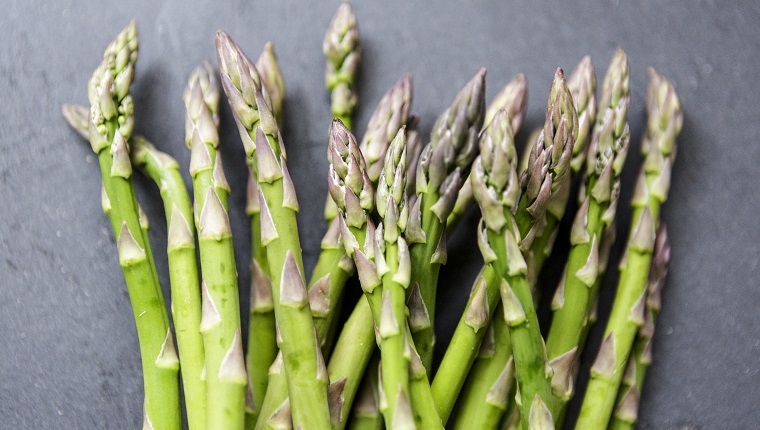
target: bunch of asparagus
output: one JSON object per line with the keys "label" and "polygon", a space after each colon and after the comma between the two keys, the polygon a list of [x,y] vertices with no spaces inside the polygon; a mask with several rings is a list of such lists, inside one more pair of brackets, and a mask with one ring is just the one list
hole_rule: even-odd
{"label": "bunch of asparagus", "polygon": [[[328,136],[328,200],[325,208],[326,228],[319,258],[307,281],[297,226],[298,200],[288,167],[285,141],[280,133],[286,89],[272,44],[267,44],[257,63],[252,62],[226,32],[216,33],[219,75],[208,62],[191,72],[184,94],[186,144],[191,153],[192,200],[174,159],[134,133],[133,101],[130,95],[138,49],[137,27],[133,21],[108,46],[88,85],[90,108],[66,105],[62,111],[73,128],[90,143],[101,165],[103,210],[110,219],[137,326],[144,380],[143,429],[181,429],[180,373],[189,429],[376,429],[455,428],[552,429],[562,426],[567,404],[573,395],[580,354],[596,315],[596,303],[613,242],[623,166],[629,146],[630,78],[626,54],[619,49],[611,60],[597,104],[595,73],[590,57],[585,57],[567,80],[558,68],[550,86],[544,126],[533,134],[521,163],[514,144],[527,106],[527,80],[520,74],[485,107],[485,69],[478,71],[436,121],[426,145],[417,129],[419,118],[411,113],[412,79],[405,75],[381,98],[360,141],[350,131],[357,99],[353,86],[361,54],[356,18],[345,2],[331,21],[323,44],[333,117]],[[667,78],[650,69],[647,128],[641,150],[645,157],[632,202],[633,219],[613,309],[589,381],[576,429],[633,428],[640,392],[652,354],[651,341],[670,254],[666,225],[659,220],[660,208],[667,198],[676,140],[682,121],[678,98]],[[447,235],[475,202],[481,213],[476,239],[484,260],[456,330],[434,375],[432,365],[438,273],[447,258]],[[231,190],[222,165],[219,126],[220,85],[229,103],[250,167],[247,211],[251,221],[251,296],[247,345],[245,349],[228,201]],[[175,341],[148,238],[148,222],[137,201],[131,176],[134,166],[158,185],[165,208]],[[572,244],[563,277],[552,300],[553,319],[544,339],[537,315],[537,279],[557,239]],[[579,206],[568,238],[559,237],[559,227],[576,186]],[[356,304],[342,300],[346,282],[356,273],[364,294]],[[339,319],[340,309],[354,306],[346,322]]]}

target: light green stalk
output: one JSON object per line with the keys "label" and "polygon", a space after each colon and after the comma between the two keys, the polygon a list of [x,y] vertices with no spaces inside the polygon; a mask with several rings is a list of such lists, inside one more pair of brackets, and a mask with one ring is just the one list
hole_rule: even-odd
{"label": "light green stalk", "polygon": [[[526,274],[518,277],[513,274],[518,271],[513,269],[504,274],[505,278],[500,288],[502,302],[513,350],[516,377],[519,391],[518,403],[522,428],[552,428],[558,416],[559,399],[568,371],[564,362],[547,360],[545,347],[538,323],[532,290],[528,281]],[[563,77],[562,69],[558,69],[555,75],[550,94],[544,129],[539,137],[529,160],[529,167],[522,179],[523,195],[515,215],[518,227],[524,214],[542,219],[553,194],[557,192],[570,168],[569,164],[578,127],[578,117],[572,102],[572,97]],[[524,235],[517,236],[522,238],[520,246],[524,253],[530,248],[532,239],[542,233],[542,223],[538,222]],[[516,238],[513,233],[507,235],[507,249]],[[489,229],[489,246],[497,243],[491,235],[493,229]],[[481,245],[484,256],[488,255],[488,247]],[[514,255],[507,255],[508,264]]]}
{"label": "light green stalk", "polygon": [[[348,426],[351,430],[382,430],[384,426],[383,418],[378,406],[379,372],[380,359],[379,354],[374,354],[368,366],[361,383],[361,387],[352,408]],[[369,313],[368,302],[365,300],[359,300],[364,304]]]}
{"label": "light green stalk", "polygon": [[[596,112],[596,80],[590,57],[585,56],[568,80],[567,84],[573,98],[578,114],[578,136],[573,145],[573,159],[570,163],[571,171],[564,175],[557,188],[552,194],[545,216],[545,227],[532,244],[527,258],[529,283],[535,288],[536,279],[546,259],[550,254],[570,195],[571,173],[575,174],[580,167],[578,160],[585,160],[585,151],[589,129]],[[502,331],[494,330],[501,335],[495,354],[476,360],[468,377],[457,417],[457,425],[461,428],[469,423],[481,428],[495,428],[510,402],[502,403],[497,394],[508,395],[511,389],[512,382],[508,380],[506,388],[501,385],[511,353],[511,345],[506,327]],[[542,130],[538,129],[534,137],[530,137],[522,171],[526,170],[531,151]],[[572,169],[575,164],[578,168]]]}
{"label": "light green stalk", "polygon": [[[312,314],[323,354],[328,357],[332,349],[332,340],[335,336],[343,290],[348,279],[353,273],[355,269],[352,258],[346,254],[346,250],[340,239],[340,225],[336,218],[331,223],[321,243],[322,250],[309,282],[309,295]],[[370,176],[370,182],[374,185],[379,178],[378,164],[381,169],[384,155],[390,142],[398,131],[407,121],[412,96],[411,77],[407,75],[395,84],[382,98],[370,120],[368,129],[359,147],[362,155],[373,160],[368,169],[374,172],[374,180]],[[365,347],[362,351],[340,349],[338,363],[330,365],[335,371],[328,371],[331,380],[337,380],[345,376],[345,372],[361,374],[374,348],[374,343]],[[271,378],[262,412],[268,416],[287,398],[287,389],[284,374],[279,377]],[[357,326],[344,331],[338,340],[341,348],[354,344],[354,338],[342,339],[350,333],[373,333],[371,314],[368,318],[356,318],[352,319]],[[356,378],[351,377],[347,380],[344,396],[349,406],[358,388]],[[329,203],[326,207],[326,213],[337,214],[337,206],[328,195]],[[363,312],[360,302],[351,315]],[[343,415],[340,425],[345,426],[347,416]],[[342,408],[346,415],[350,408]],[[332,162],[332,156],[328,154],[328,160]],[[356,232],[363,238],[364,232]],[[334,378],[340,372],[340,377]]]}
{"label": "light green stalk", "polygon": [[[487,263],[495,262],[486,266],[473,287],[467,304],[433,382],[432,389],[439,415],[444,421],[448,419],[471,367],[477,356],[480,345],[487,331],[492,313],[499,301],[499,287],[502,276],[502,267],[495,266],[507,263],[507,251],[502,238],[494,244],[496,255],[487,257]],[[512,209],[516,206],[520,193],[520,188],[516,170],[517,159],[512,131],[507,110],[503,109],[485,129],[480,140],[480,156],[474,161],[472,173],[473,192],[480,205],[486,221],[496,235],[513,227]],[[513,264],[522,258],[512,257]],[[484,229],[479,229],[479,233],[485,234]]]}
{"label": "light green stalk", "polygon": [[181,366],[182,382],[187,413],[188,427],[192,430],[206,428],[206,387],[202,375],[205,357],[203,340],[199,330],[201,319],[201,296],[196,255],[195,230],[192,206],[177,162],[167,154],[159,151],[151,144],[137,135],[131,139],[132,145],[131,157],[133,164],[146,173],[159,187],[164,203],[168,234],[167,249],[172,300],[171,312],[175,328]]}
{"label": "light green stalk", "polygon": [[660,222],[656,236],[656,241],[646,290],[647,298],[644,324],[639,328],[633,350],[628,362],[621,386],[618,392],[615,412],[609,429],[620,430],[633,430],[638,417],[639,400],[646,372],[652,361],[652,339],[655,327],[655,321],[661,306],[661,292],[667,274],[670,257],[670,246],[666,227],[664,222]]}
{"label": "light green stalk", "polygon": [[503,310],[500,303],[495,311],[497,316],[491,319],[491,324],[479,350],[478,356],[468,375],[466,383],[463,388],[453,429],[496,429],[509,404],[513,384],[514,372],[514,364],[512,358],[512,350],[506,321],[497,315],[503,315]]}
{"label": "light green stalk", "polygon": [[672,165],[675,157],[676,141],[682,125],[682,115],[678,97],[671,83],[654,69],[649,69],[650,81],[647,100],[648,121],[646,134],[642,143],[642,148],[645,158],[631,204],[633,208],[632,223],[626,254],[622,263],[617,293],[605,331],[605,337],[591,371],[591,376],[577,424],[580,428],[589,429],[606,428],[613,410],[617,394],[636,335],[645,320],[647,278],[650,270],[655,242],[655,231],[657,227],[661,205],[667,200]]}
{"label": "light green stalk", "polygon": [[198,231],[202,277],[202,315],[200,330],[204,340],[207,411],[206,420],[208,429],[242,429],[244,425],[245,393],[248,380],[245,368],[241,334],[239,301],[232,235],[227,208],[229,190],[218,151],[218,114],[219,92],[214,69],[206,62],[191,74],[183,97],[186,109],[186,143],[191,150],[190,172],[193,179],[196,220]]}
{"label": "light green stalk", "polygon": [[[190,429],[205,428],[205,412],[206,408],[205,383],[201,377],[204,361],[203,341],[198,329],[201,317],[200,291],[197,266],[195,239],[195,229],[192,206],[176,160],[169,155],[158,150],[144,138],[133,134],[130,140],[132,164],[154,181],[160,190],[164,204],[168,232],[167,249],[172,296],[172,315],[175,327],[180,358],[184,392],[188,416],[188,425]],[[83,138],[88,139],[89,109],[83,106],[64,104],[62,111],[70,126]],[[139,211],[140,217],[145,214]],[[108,202],[106,194],[104,202]]]}
{"label": "light green stalk", "polygon": [[128,89],[133,79],[138,46],[136,23],[132,22],[110,43],[105,52],[103,60],[89,80],[88,93],[90,104],[89,140],[93,150],[97,154],[103,180],[103,209],[110,219],[119,250],[119,262],[123,272],[134,314],[141,353],[144,387],[144,427],[167,429],[181,429],[178,371],[179,364],[165,304],[152,256],[146,230],[141,227],[139,211],[132,181],[132,171],[127,143],[134,125],[132,99]]}
{"label": "light green stalk", "polygon": [[[351,258],[346,255],[345,247],[339,243],[339,226],[336,221],[330,221],[330,226],[322,242],[322,250],[316,265],[312,272],[309,286],[310,294],[317,286],[321,291],[324,306],[313,314],[322,345],[323,354],[329,357],[332,347],[330,340],[335,337],[336,326],[335,321],[339,314],[339,305],[346,281],[353,274],[355,269]],[[379,102],[368,124],[368,129],[358,147],[365,161],[367,174],[373,187],[378,183],[387,148],[400,129],[407,124],[412,98],[412,81],[410,75],[406,75],[389,89]],[[326,218],[332,220],[337,212],[337,208],[329,195],[325,210]]]}
{"label": "light green stalk", "polygon": [[440,115],[432,130],[430,143],[422,150],[417,167],[416,190],[417,196],[409,202],[409,224],[405,235],[409,243],[412,262],[411,286],[420,290],[422,306],[416,324],[411,326],[415,345],[428,372],[431,368],[434,338],[435,301],[439,268],[446,260],[445,224],[451,212],[461,187],[463,177],[467,177],[472,162],[477,154],[477,135],[482,126],[485,108],[484,96],[485,90],[485,69],[481,69],[459,93],[450,107]]}
{"label": "light green stalk", "polygon": [[[482,277],[473,288],[468,305],[441,364],[433,384],[433,391],[442,417],[448,416],[458,393],[474,360],[492,314],[500,299],[500,286],[504,277],[509,285],[520,287],[528,283],[528,268],[523,255],[531,246],[533,239],[541,234],[546,208],[567,174],[577,121],[564,81],[562,71],[558,70],[553,83],[547,109],[545,126],[531,153],[529,166],[518,184],[516,177],[517,160],[508,116],[497,116],[485,130],[481,139],[481,161],[476,161],[472,172],[473,190],[481,208],[484,221],[479,229],[479,241],[486,263]],[[455,391],[444,388],[456,380]],[[506,365],[506,357],[503,363],[494,365],[502,371]],[[535,347],[530,344],[525,347],[531,352]],[[523,195],[517,200],[522,187]]]}
{"label": "light green stalk", "polygon": [[[260,219],[260,207],[258,199],[258,190],[256,168],[254,160],[248,158],[249,172],[246,213],[250,216],[251,236],[251,282],[248,351],[255,352],[247,354],[247,367],[249,379],[248,391],[246,397],[246,429],[254,428],[263,404],[269,379],[269,369],[278,352],[275,333],[276,329],[274,310],[266,251],[261,242]],[[282,125],[283,109],[285,93],[284,81],[277,60],[272,43],[268,41],[258,60],[256,67],[260,72],[263,85],[262,91],[266,92],[272,105],[272,111],[278,123]],[[282,385],[287,385],[283,374]]]}
{"label": "light green stalk", "polygon": [[590,146],[585,180],[581,195],[583,202],[577,212],[570,235],[571,248],[563,278],[559,286],[552,305],[554,316],[547,340],[547,359],[569,366],[565,389],[560,395],[562,405],[557,419],[560,423],[567,403],[573,396],[574,370],[577,366],[576,360],[583,348],[584,328],[588,324],[587,309],[596,302],[593,287],[600,279],[606,262],[606,254],[611,246],[608,231],[614,220],[620,188],[620,176],[628,150],[630,134],[627,121],[629,101],[629,67],[624,51],[618,50],[611,63],[604,81],[600,109]]}
{"label": "light green stalk", "polygon": [[[375,230],[369,215],[375,208],[374,189],[367,173],[365,161],[354,137],[340,120],[334,119],[331,126],[328,150],[328,158],[330,162],[328,174],[328,189],[340,215],[336,220],[339,224],[342,242],[346,255],[360,263],[362,256],[369,256],[367,261],[372,258],[374,251]],[[368,300],[360,300],[343,330],[328,368],[328,373],[332,381],[345,378],[342,406],[334,424],[335,428],[344,428],[355,396],[362,380],[362,376],[374,350],[374,331],[371,324],[374,310],[380,302],[380,288],[365,290]],[[359,274],[363,289],[367,284],[363,278],[368,271],[360,269]]]}
{"label": "light green stalk", "polygon": [[[490,124],[499,110],[503,109],[507,110],[512,130],[513,135],[517,134],[522,124],[527,105],[527,80],[521,72],[507,84],[496,96],[486,110],[484,125]],[[465,213],[472,205],[475,200],[473,195],[471,183],[471,178],[467,176],[467,179],[462,186],[453,209],[447,220],[446,226],[449,233],[454,230]]]}
{"label": "light green stalk", "polygon": [[325,83],[327,88],[331,93],[331,106],[333,117],[339,118],[348,128],[353,128],[351,119],[357,100],[356,94],[353,86],[361,56],[361,48],[356,18],[349,4],[345,1],[338,8],[330,23],[323,42],[323,53],[327,59],[325,73]]}
{"label": "light green stalk", "polygon": [[[220,31],[217,35],[217,47],[222,83],[236,121],[247,155],[256,160],[261,220],[261,240],[266,249],[269,266],[276,320],[279,331],[278,344],[282,352],[284,369],[288,380],[289,402],[294,427],[301,426],[318,429],[328,429],[331,425],[327,397],[327,373],[314,328],[304,279],[301,249],[296,220],[298,204],[294,186],[287,168],[286,157],[278,127],[268,101],[262,92],[261,79],[256,69],[227,34]],[[261,414],[259,421],[271,419]]]}

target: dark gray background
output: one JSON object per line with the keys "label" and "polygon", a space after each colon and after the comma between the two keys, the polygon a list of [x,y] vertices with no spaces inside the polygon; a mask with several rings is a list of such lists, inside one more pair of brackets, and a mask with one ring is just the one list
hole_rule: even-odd
{"label": "dark gray background", "polygon": [[[0,20],[0,266],[0,425],[7,429],[137,428],[141,421],[141,382],[137,340],[110,228],[100,209],[98,160],[67,126],[59,113],[62,102],[86,103],[86,83],[106,44],[132,17],[138,20],[141,46],[135,85],[136,129],[187,166],[190,158],[183,144],[183,108],[180,94],[189,71],[203,59],[215,60],[214,31],[225,28],[254,59],[268,39],[274,41],[287,86],[284,136],[301,205],[300,228],[306,266],[314,266],[324,225],[320,217],[326,189],[326,143],[330,115],[323,80],[322,37],[338,2],[154,1],[128,2],[5,0]],[[573,2],[521,1],[416,2],[355,2],[364,47],[355,130],[361,135],[377,100],[404,72],[412,72],[415,82],[414,111],[420,112],[426,136],[435,118],[480,66],[487,67],[490,96],[518,72],[526,73],[530,83],[530,101],[521,143],[530,129],[540,125],[553,70],[560,65],[569,72],[585,53],[592,54],[600,82],[616,46],[624,47],[630,57],[632,86],[630,118],[633,148],[622,180],[627,203],[639,163],[638,145],[645,122],[646,67],[655,66],[673,81],[681,98],[685,118],[669,201],[662,214],[670,228],[673,256],[654,345],[654,363],[644,388],[640,427],[663,429],[756,428],[760,398],[760,291],[757,280],[760,251],[757,216],[760,155],[756,74],[760,61],[760,2],[603,1],[581,6]],[[450,242],[450,261],[441,274],[439,344],[444,345],[456,322],[480,259],[473,236],[477,214],[473,212]],[[242,149],[225,102],[222,114],[224,160],[233,192],[230,202],[243,302],[247,301],[248,224],[243,212],[246,173]],[[164,222],[158,192],[140,177],[135,184],[152,221],[151,236],[167,296]],[[607,277],[600,318],[607,316],[616,280],[614,269]],[[625,203],[620,205],[620,237],[625,237],[630,217]],[[553,258],[553,271],[545,278],[552,283],[562,262]],[[596,346],[604,324],[598,324],[591,340]],[[590,345],[586,363],[596,353]],[[620,244],[611,258],[619,258]]]}

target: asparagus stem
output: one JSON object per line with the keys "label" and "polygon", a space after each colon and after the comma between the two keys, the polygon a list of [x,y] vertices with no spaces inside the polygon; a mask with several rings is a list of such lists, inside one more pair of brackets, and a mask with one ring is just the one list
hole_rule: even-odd
{"label": "asparagus stem", "polygon": [[[527,276],[519,276],[516,269],[509,266],[500,290],[505,315],[513,348],[515,371],[520,397],[521,422],[523,429],[554,425],[558,416],[559,394],[563,389],[568,370],[567,363],[561,360],[548,362],[536,314],[533,295]],[[525,252],[530,249],[532,240],[542,232],[545,211],[552,198],[562,185],[569,168],[570,157],[578,127],[578,117],[572,102],[572,97],[563,77],[562,69],[557,69],[550,93],[544,128],[537,140],[529,160],[529,166],[522,178],[523,195],[515,215],[519,227],[521,218],[532,216],[539,219],[526,233],[508,231],[506,237],[508,246],[521,237],[520,248]],[[489,246],[494,243],[494,227],[488,227]],[[483,211],[487,226],[489,226],[487,212]],[[507,256],[507,264],[514,258],[514,254]]]}
{"label": "asparagus stem", "polygon": [[[344,403],[341,411],[339,429],[345,428],[349,421],[348,417],[352,404],[354,417],[349,427],[357,429],[358,421],[376,422],[378,417],[381,424],[382,419],[374,396],[371,400],[375,401],[374,406],[370,401],[371,393],[376,392],[377,380],[377,364],[373,372],[370,363],[375,347],[375,334],[372,321],[373,317],[368,301],[362,298],[357,304],[346,323],[336,344],[333,356],[329,362],[327,370],[331,381],[337,380],[346,377],[346,384],[344,390]],[[370,382],[365,383],[362,379],[363,374],[365,378],[374,379],[374,390]],[[367,392],[359,391],[360,387],[364,387]],[[374,373],[374,377],[369,375]]]}
{"label": "asparagus stem", "polygon": [[[261,218],[261,235],[269,264],[276,321],[279,329],[278,343],[283,355],[283,363],[288,382],[289,402],[294,427],[303,426],[319,429],[331,427],[327,396],[327,374],[311,315],[304,279],[300,243],[296,222],[298,204],[295,190],[286,165],[286,157],[277,125],[268,101],[262,91],[261,79],[257,70],[226,33],[219,31],[217,35],[217,48],[223,86],[236,120],[247,155],[256,160]],[[270,418],[262,414],[259,421]]]}
{"label": "asparagus stem", "polygon": [[[614,220],[620,187],[620,175],[629,145],[629,131],[627,121],[627,114],[629,102],[629,69],[625,53],[618,49],[611,63],[604,81],[601,107],[591,142],[586,177],[582,191],[583,201],[576,215],[570,238],[572,246],[564,274],[553,303],[554,316],[547,340],[547,356],[550,361],[567,361],[571,368],[577,368],[575,361],[584,347],[582,343],[584,327],[588,324],[587,309],[597,299],[592,296],[594,284],[600,281],[606,256],[602,254],[610,249],[610,243],[601,243],[609,237],[606,233]],[[572,398],[574,373],[571,372],[561,392],[561,409],[556,421],[561,422],[567,402]]]}
{"label": "asparagus stem", "polygon": [[577,424],[581,428],[593,429],[606,427],[610,419],[618,391],[637,331],[644,324],[647,278],[650,270],[655,242],[655,232],[658,222],[661,204],[666,201],[669,189],[671,170],[675,155],[675,144],[682,125],[682,115],[678,97],[671,83],[657,71],[649,69],[650,82],[647,100],[647,106],[649,118],[645,137],[642,143],[642,148],[645,158],[631,205],[633,209],[632,224],[625,257],[622,263],[617,292],[609,320],[605,330],[605,337],[591,372],[591,376]]}
{"label": "asparagus stem", "polygon": [[[499,289],[504,277],[508,284],[517,286],[527,282],[528,270],[521,252],[531,248],[531,241],[542,231],[545,208],[566,174],[573,141],[573,133],[577,119],[566,91],[562,71],[558,70],[549,100],[545,127],[531,152],[530,167],[524,174],[518,186],[516,170],[517,160],[508,112],[504,110],[486,128],[481,139],[481,156],[475,162],[472,175],[474,193],[484,217],[479,232],[479,243],[488,267],[484,271],[484,277],[473,288],[469,302],[433,384],[433,391],[442,419],[448,416],[476,355],[492,314],[499,300]],[[453,379],[455,390],[444,389]],[[523,196],[518,200],[521,187],[525,189]],[[524,348],[535,348],[532,344]]]}
{"label": "asparagus stem", "polygon": [[[444,421],[448,419],[471,366],[477,356],[480,345],[489,325],[490,318],[499,301],[499,286],[506,270],[496,266],[506,264],[508,251],[503,239],[496,239],[489,250],[496,253],[486,258],[487,265],[473,287],[468,302],[433,382],[432,389],[439,415]],[[472,175],[473,192],[480,205],[487,224],[491,225],[497,237],[504,230],[512,227],[512,216],[511,211],[518,199],[520,190],[516,170],[517,159],[509,114],[507,109],[503,109],[484,130],[480,140],[481,155],[474,161]],[[519,259],[515,258],[512,265]]]}
{"label": "asparagus stem", "polygon": [[[461,394],[461,399],[454,424],[455,429],[479,428],[480,429],[497,428],[509,404],[509,396],[512,390],[514,374],[514,365],[511,359],[512,351],[508,328],[504,319],[498,318],[492,318],[488,333],[480,347],[478,356],[469,373]],[[496,315],[503,315],[502,306],[499,302],[495,311]]]}
{"label": "asparagus stem", "polygon": [[191,73],[184,95],[186,110],[186,143],[191,150],[190,172],[193,178],[193,182],[202,274],[202,315],[200,330],[204,341],[207,396],[207,428],[243,429],[244,424],[245,394],[247,382],[241,336],[239,303],[232,236],[226,205],[229,193],[229,186],[225,178],[218,148],[218,114],[219,92],[214,70],[210,64],[206,63]]}
{"label": "asparagus stem", "polygon": [[[172,299],[172,318],[174,322],[180,358],[185,400],[187,405],[188,425],[190,429],[205,428],[205,412],[206,408],[205,383],[201,377],[204,363],[203,341],[198,329],[201,318],[200,289],[195,248],[195,229],[192,206],[176,160],[169,155],[158,150],[143,137],[133,135],[129,141],[131,148],[130,156],[133,165],[154,181],[159,188],[162,196],[168,229],[168,246],[167,250]],[[88,139],[89,110],[83,106],[64,104],[63,113],[70,126],[83,138]],[[106,193],[104,202],[108,208],[110,203]],[[145,214],[139,210],[140,217]]]}
{"label": "asparagus stem", "polygon": [[331,108],[333,116],[340,119],[351,130],[351,119],[357,100],[356,94],[353,86],[361,56],[361,49],[356,17],[348,3],[341,3],[330,23],[323,42],[323,53],[327,59],[325,73],[325,83],[327,88],[331,93]]}
{"label": "asparagus stem", "polygon": [[[559,229],[560,222],[564,216],[571,192],[572,178],[579,173],[585,162],[589,133],[596,117],[597,108],[596,99],[596,78],[594,68],[590,56],[585,56],[577,66],[567,81],[578,116],[578,136],[573,146],[573,154],[570,164],[572,174],[565,175],[565,179],[559,184],[559,189],[554,193],[546,213],[546,225],[543,232],[535,240],[531,248],[531,257],[528,262],[531,276],[531,284],[535,285],[536,279],[540,273],[546,260],[551,254]],[[530,142],[536,141],[532,138]]]}
{"label": "asparagus stem", "polygon": [[[376,185],[382,171],[383,163],[388,146],[398,132],[408,121],[412,95],[412,83],[410,75],[406,75],[389,89],[379,102],[368,124],[368,128],[359,146],[361,153],[365,160],[367,173],[373,186]],[[345,247],[339,243],[338,235],[339,227],[338,222],[332,221],[322,243],[322,251],[311,276],[310,292],[317,283],[325,290],[325,304],[332,305],[321,312],[313,312],[325,356],[330,356],[331,346],[328,340],[335,337],[336,326],[335,321],[339,313],[335,305],[340,301],[346,281],[354,272],[353,260],[346,255]],[[332,215],[338,209],[330,197],[325,209],[328,219],[333,219]]]}
{"label": "asparagus stem", "polygon": [[477,153],[477,134],[482,127],[485,108],[484,96],[485,90],[485,69],[481,69],[459,93],[450,107],[440,115],[433,128],[430,143],[422,150],[417,167],[416,198],[410,203],[409,224],[406,236],[409,242],[412,264],[411,285],[420,290],[424,312],[428,321],[412,328],[414,342],[427,371],[431,370],[434,338],[435,301],[439,268],[446,260],[445,235],[445,223],[451,212],[461,187],[462,177],[467,177],[471,164]]}
{"label": "asparagus stem", "polygon": [[119,250],[119,258],[134,314],[141,354],[144,383],[144,426],[166,429],[180,429],[181,425],[178,372],[179,364],[165,304],[151,252],[148,237],[141,224],[138,206],[132,182],[132,172],[127,145],[134,123],[132,100],[129,89],[133,79],[138,46],[136,25],[133,21],[110,43],[104,54],[104,58],[89,80],[88,93],[90,103],[89,140],[93,150],[97,154],[103,180],[103,209],[110,219]]}
{"label": "asparagus stem", "polygon": [[[527,80],[524,75],[520,73],[507,84],[497,95],[488,107],[486,111],[484,124],[487,125],[491,123],[499,110],[503,109],[507,110],[513,133],[513,136],[517,134],[522,124],[527,104]],[[466,211],[472,205],[475,200],[472,191],[471,180],[468,176],[459,193],[453,209],[447,220],[446,227],[448,233],[452,232],[456,227]]]}
{"label": "asparagus stem", "polygon": [[[346,250],[340,239],[340,228],[338,220],[333,220],[322,241],[322,251],[309,281],[309,291],[312,314],[323,354],[329,356],[332,348],[332,339],[337,328],[338,305],[347,280],[355,270],[353,260],[346,254]],[[382,98],[370,120],[368,129],[359,147],[362,153],[372,159],[373,163],[368,170],[377,171],[376,165],[382,166],[382,161],[390,141],[406,122],[411,101],[411,77],[407,75],[394,85]],[[358,387],[358,381],[374,348],[374,343],[364,343],[361,351],[351,351],[350,359],[345,350],[340,350],[334,372],[328,371],[331,381],[336,381],[349,374],[344,389],[344,400],[346,407],[342,408],[341,426],[345,426],[348,412]],[[286,382],[284,378],[271,378],[262,412],[267,418],[280,406],[287,396]],[[356,326],[344,330],[344,333],[373,332],[371,314],[368,319],[355,318],[351,320]],[[342,339],[349,334],[342,333],[337,342],[353,346],[354,338]],[[326,213],[333,212],[337,215],[337,208],[329,195],[330,203],[326,208]],[[355,232],[360,244],[364,242],[365,232],[360,229]],[[380,168],[374,176],[375,184],[379,176]],[[354,312],[359,312],[360,302]]]}
{"label": "asparagus stem", "polygon": [[164,203],[168,234],[167,249],[172,300],[172,317],[175,327],[180,360],[184,394],[186,405],[188,426],[191,430],[206,428],[206,389],[202,374],[205,358],[203,340],[199,330],[201,319],[201,299],[195,241],[195,229],[192,206],[177,162],[167,154],[159,151],[152,144],[137,135],[132,140],[132,163],[142,170],[159,186]]}
{"label": "asparagus stem", "polygon": [[[275,333],[276,326],[269,273],[269,268],[265,249],[261,242],[260,206],[258,201],[257,168],[253,160],[249,159],[249,174],[246,211],[250,218],[252,259],[251,260],[251,294],[247,364],[249,379],[248,392],[246,398],[246,428],[253,429],[258,419],[266,392],[269,379],[269,369],[278,352]],[[282,124],[285,92],[284,82],[272,43],[268,41],[257,62],[256,67],[260,72],[263,85],[262,91],[266,92],[272,105],[272,111],[278,124]],[[283,375],[282,384],[287,384]]]}
{"label": "asparagus stem", "polygon": [[[352,366],[352,362],[366,366],[374,349],[371,342],[362,342],[350,356],[344,356],[346,347],[354,344],[355,340],[348,336],[354,331],[375,333],[370,324],[372,320],[379,321],[381,302],[381,288],[377,288],[381,281],[373,262],[375,253],[375,231],[369,215],[375,207],[374,196],[374,189],[367,173],[364,159],[354,137],[339,119],[334,119],[330,131],[328,158],[330,162],[328,177],[328,186],[330,194],[340,214],[337,220],[340,226],[342,242],[348,255],[352,257],[358,266],[360,280],[367,299],[359,301],[352,315],[352,323],[345,328],[338,341],[338,347],[330,363],[331,378],[346,376],[344,396],[350,402],[344,402],[340,415],[339,427],[345,427],[347,414],[360,383],[364,367]],[[399,131],[403,136],[403,129]]]}
{"label": "asparagus stem", "polygon": [[[361,383],[361,390],[358,394],[352,410],[348,427],[354,430],[382,430],[384,426],[383,418],[379,410],[378,403],[379,371],[379,367],[380,363],[379,354],[374,354],[368,366]],[[360,302],[365,304],[364,307],[369,313],[369,306],[367,300],[360,300]]]}
{"label": "asparagus stem", "polygon": [[633,430],[638,416],[638,406],[646,372],[652,361],[652,336],[654,335],[655,321],[661,305],[661,290],[664,285],[670,258],[670,247],[665,222],[660,222],[656,236],[654,252],[646,289],[646,310],[644,323],[639,329],[631,355],[617,396],[616,409],[610,425],[610,429],[628,429]]}

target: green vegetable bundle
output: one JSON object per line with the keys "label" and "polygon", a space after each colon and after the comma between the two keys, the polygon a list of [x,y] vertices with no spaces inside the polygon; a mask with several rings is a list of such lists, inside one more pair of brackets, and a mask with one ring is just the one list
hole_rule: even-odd
{"label": "green vegetable bundle", "polygon": [[[176,160],[133,132],[134,122],[131,88],[139,44],[134,21],[111,42],[88,84],[89,108],[65,104],[63,115],[98,155],[103,183],[102,205],[111,222],[137,327],[144,378],[144,429],[181,429],[183,397],[189,429],[370,429],[491,428],[554,429],[562,426],[568,402],[575,393],[580,354],[596,316],[596,303],[613,243],[622,172],[629,146],[630,69],[624,51],[615,52],[597,100],[595,71],[587,55],[567,80],[558,68],[549,87],[543,127],[531,136],[522,162],[514,145],[527,105],[527,79],[520,74],[486,106],[486,69],[479,70],[435,121],[428,141],[418,132],[419,117],[411,114],[412,78],[404,75],[380,100],[360,141],[352,134],[352,115],[356,105],[355,77],[361,54],[357,21],[348,3],[343,3],[330,24],[323,44],[333,117],[326,140],[329,166],[325,233],[316,267],[306,277],[297,222],[299,205],[282,134],[285,85],[272,44],[267,44],[255,64],[225,32],[216,33],[218,72],[207,62],[190,73],[183,98],[186,112],[185,142],[190,151],[191,193],[187,189]],[[647,105],[649,119],[642,148],[644,161],[632,201],[632,223],[611,315],[591,373],[577,429],[633,428],[645,372],[652,359],[652,339],[671,249],[659,208],[666,201],[682,117],[676,90],[664,76],[651,69]],[[447,236],[476,202],[482,216],[475,235],[484,260],[450,343],[434,374],[435,312],[439,270],[447,261]],[[241,327],[238,277],[228,201],[233,185],[226,180],[220,151],[235,142],[224,142],[218,130],[222,91],[231,109],[250,168],[246,208],[251,224],[249,328]],[[148,236],[148,222],[137,201],[131,178],[135,167],[158,185],[166,213],[172,330]],[[539,274],[558,240],[570,243],[570,254],[552,302],[552,324],[543,331],[537,313]],[[356,274],[364,294],[356,304],[343,299],[346,283]],[[569,237],[561,237],[559,226],[566,215],[574,216]],[[564,213],[577,186],[579,208],[575,214]]]}

